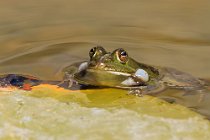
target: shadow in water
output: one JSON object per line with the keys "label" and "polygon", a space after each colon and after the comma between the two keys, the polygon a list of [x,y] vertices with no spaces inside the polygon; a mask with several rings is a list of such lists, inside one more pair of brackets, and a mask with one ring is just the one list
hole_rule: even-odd
{"label": "shadow in water", "polygon": [[174,103],[182,105],[189,108],[194,111],[199,113],[205,116],[210,120],[210,87],[206,87],[205,89],[195,90],[176,89],[167,89],[166,91],[156,94],[151,95],[154,96],[164,100],[170,103]]}

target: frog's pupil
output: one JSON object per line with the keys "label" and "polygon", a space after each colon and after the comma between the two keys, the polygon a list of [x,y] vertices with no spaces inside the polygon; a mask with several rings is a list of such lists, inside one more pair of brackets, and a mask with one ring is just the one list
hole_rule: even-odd
{"label": "frog's pupil", "polygon": [[92,49],[91,48],[90,53],[94,53],[94,49]]}
{"label": "frog's pupil", "polygon": [[92,57],[93,56],[95,52],[95,48],[92,48],[89,53],[90,57]]}
{"label": "frog's pupil", "polygon": [[127,55],[126,51],[122,51],[121,54],[121,56],[127,56]]}
{"label": "frog's pupil", "polygon": [[125,63],[127,60],[128,55],[127,52],[121,49],[119,53],[119,58],[121,62],[121,63]]}

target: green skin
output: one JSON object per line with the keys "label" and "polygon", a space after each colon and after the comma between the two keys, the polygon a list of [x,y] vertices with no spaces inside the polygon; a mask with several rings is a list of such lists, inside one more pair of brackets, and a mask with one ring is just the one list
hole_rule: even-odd
{"label": "green skin", "polygon": [[[91,49],[89,54],[90,56],[90,60],[85,62],[76,63],[69,66],[64,69],[65,75],[65,80],[70,81],[70,86],[72,85],[73,81],[75,81],[80,84],[104,87],[108,87],[125,88],[136,91],[139,93],[154,93],[162,91],[167,88],[171,88],[190,89],[194,90],[203,88],[205,86],[205,82],[186,73],[181,72],[171,68],[164,68],[152,66],[147,65],[136,61],[127,55],[124,50],[120,48],[115,50],[111,53],[106,51],[103,47],[98,46]],[[149,76],[149,80],[145,81],[140,78],[136,78],[135,73],[138,69],[142,69],[147,72]],[[128,85],[122,84],[123,81],[129,78],[130,76],[136,83],[132,85]]]}

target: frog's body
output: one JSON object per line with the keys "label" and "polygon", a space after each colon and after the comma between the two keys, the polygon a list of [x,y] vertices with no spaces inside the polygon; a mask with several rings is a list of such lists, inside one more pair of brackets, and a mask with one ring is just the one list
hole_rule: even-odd
{"label": "frog's body", "polygon": [[64,69],[65,75],[65,80],[69,80],[70,82],[75,81],[81,84],[86,85],[111,87],[124,88],[133,90],[137,91],[141,93],[152,93],[161,91],[169,87],[173,88],[188,89],[192,89],[194,90],[202,88],[205,84],[203,81],[188,74],[183,72],[181,72],[171,68],[164,68],[152,66],[140,63],[129,57],[126,51],[122,49],[117,49],[111,53],[106,51],[103,47],[98,46],[91,49],[89,54],[90,56],[90,61],[78,63],[71,65]]}
{"label": "frog's body", "polygon": [[[112,87],[128,89],[135,93],[147,94],[148,93],[156,93],[164,90],[168,88],[174,88],[194,90],[203,89],[206,83],[205,82],[186,73],[170,68],[166,68],[151,66],[141,63],[140,63],[129,57],[126,51],[120,48],[115,50],[111,53],[106,51],[103,47],[98,46],[91,49],[89,53],[90,57],[90,60],[73,64],[69,66],[64,69],[65,76],[64,77],[64,81],[69,81],[69,87],[73,86],[73,82],[79,83],[79,85],[83,85],[103,87]],[[25,86],[29,89],[28,86],[32,86],[44,83],[55,84],[61,83],[58,81],[44,81],[33,77],[22,75],[11,74],[0,77],[0,86],[6,86],[10,85],[22,88]]]}
{"label": "frog's body", "polygon": [[[31,90],[31,86],[33,86],[45,83],[50,84],[55,84],[66,88],[75,89],[90,88],[90,86],[105,87],[111,87],[127,89],[132,93],[136,95],[148,94],[156,96],[167,101],[171,103],[177,103],[183,105],[192,109],[206,116],[210,119],[209,104],[210,94],[208,94],[210,90],[208,83],[202,80],[194,77],[189,74],[170,68],[167,68],[152,66],[140,63],[129,57],[126,51],[122,49],[115,49],[112,53],[108,52],[102,47],[95,47],[90,50],[90,60],[73,64],[69,66],[64,69],[65,76],[64,77],[64,82],[58,81],[46,81],[35,78],[30,76],[13,74],[6,75],[0,76],[0,87],[4,87],[13,86],[26,90]],[[180,92],[176,90],[169,90],[169,92],[162,92],[164,90],[170,88],[174,88],[181,89]],[[155,93],[161,92],[161,95]]]}

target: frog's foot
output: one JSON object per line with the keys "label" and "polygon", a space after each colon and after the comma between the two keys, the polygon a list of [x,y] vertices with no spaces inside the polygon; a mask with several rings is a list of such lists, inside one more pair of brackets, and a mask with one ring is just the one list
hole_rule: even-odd
{"label": "frog's foot", "polygon": [[74,87],[72,86],[74,85],[78,85],[78,82],[72,79],[70,79],[66,82],[68,82],[68,88]]}
{"label": "frog's foot", "polygon": [[154,85],[141,86],[135,87],[131,87],[129,90],[129,94],[130,94],[142,97],[147,94],[148,95],[153,95],[163,91],[167,89],[167,88],[164,84],[158,83],[160,84]]}
{"label": "frog's foot", "polygon": [[63,79],[59,84],[58,82],[57,86],[69,89],[76,85],[78,85],[78,82],[74,80],[74,79],[73,75],[65,75],[64,79],[63,77],[64,81]]}
{"label": "frog's foot", "polygon": [[128,92],[129,95],[133,95],[141,97],[143,97],[143,94],[142,89],[130,89]]}
{"label": "frog's foot", "polygon": [[147,93],[146,90],[147,90],[147,86],[141,86],[137,87],[133,87],[129,89],[128,93],[129,95],[133,95],[137,96],[142,97]]}

